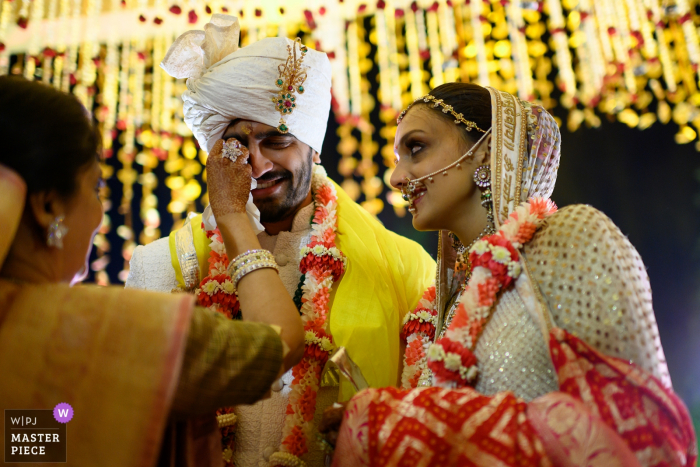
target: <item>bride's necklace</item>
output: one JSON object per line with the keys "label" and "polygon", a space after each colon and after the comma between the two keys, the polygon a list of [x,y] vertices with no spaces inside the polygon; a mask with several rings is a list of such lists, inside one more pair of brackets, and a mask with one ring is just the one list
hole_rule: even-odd
{"label": "bride's necklace", "polygon": [[483,273],[472,276],[456,301],[450,308],[444,329],[439,331],[440,337],[431,345],[435,338],[438,318],[436,287],[432,286],[428,288],[414,310],[404,317],[401,337],[406,343],[401,381],[402,388],[407,389],[423,386],[462,387],[475,384],[478,373],[478,362],[474,353],[477,343],[491,316],[499,295],[503,290],[512,285],[522,272],[521,256],[518,252],[533,236],[545,219],[556,212],[555,204],[546,198],[532,198],[516,208],[502,225],[497,233],[481,239],[469,248],[473,268],[481,267]]}
{"label": "bride's necklace", "polygon": [[482,232],[466,247],[455,237],[456,241],[455,243],[460,242],[456,247],[459,255],[463,257],[466,267],[466,272],[464,281],[450,301],[448,308],[448,312],[440,331],[439,335],[436,336],[436,340],[443,337],[447,329],[453,320],[456,308],[463,290],[465,289],[468,284],[472,274],[472,266],[469,260],[469,250],[480,240],[484,237],[493,234],[496,230],[492,223],[488,223]]}

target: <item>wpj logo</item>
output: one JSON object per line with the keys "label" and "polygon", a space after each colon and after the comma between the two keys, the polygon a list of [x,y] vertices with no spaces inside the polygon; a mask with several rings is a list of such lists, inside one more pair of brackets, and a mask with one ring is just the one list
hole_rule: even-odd
{"label": "wpj logo", "polygon": [[73,418],[73,410],[70,405],[63,403],[58,405],[52,410],[5,410],[4,438],[5,446],[4,461],[22,463],[63,463],[67,461],[66,423]]}

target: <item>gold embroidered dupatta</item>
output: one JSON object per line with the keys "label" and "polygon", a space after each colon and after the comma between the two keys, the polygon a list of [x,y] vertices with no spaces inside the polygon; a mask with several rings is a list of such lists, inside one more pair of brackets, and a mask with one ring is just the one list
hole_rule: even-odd
{"label": "gold embroidered dupatta", "polygon": [[[492,115],[491,140],[490,147],[491,185],[495,226],[497,230],[518,205],[532,197],[550,198],[555,185],[560,157],[560,133],[557,125],[553,118],[543,107],[522,101],[511,94],[487,87],[491,97]],[[463,275],[454,272],[459,271],[458,256],[446,231],[441,231],[439,236],[438,259],[438,270],[436,280],[436,297],[439,316],[437,333],[439,334],[444,318],[446,305],[463,279]]]}
{"label": "gold embroidered dupatta", "polygon": [[[594,466],[695,466],[698,457],[695,436],[687,409],[669,386],[627,361],[605,355],[580,338],[556,326],[547,303],[522,251],[523,272],[515,282],[515,290],[534,322],[538,324],[558,378],[559,389],[527,403],[506,390],[487,396],[470,387],[455,389],[432,387],[402,391],[391,388],[368,390],[353,398],[348,406],[339,437],[333,465],[337,467],[367,465],[500,465],[512,467],[521,465]],[[489,88],[493,111],[491,149],[492,185],[496,227],[500,227],[517,205],[531,197],[549,197],[553,189],[559,158],[559,131],[552,117],[541,107],[522,102],[513,96]],[[455,274],[455,251],[442,231],[437,282],[440,320],[459,276]]]}

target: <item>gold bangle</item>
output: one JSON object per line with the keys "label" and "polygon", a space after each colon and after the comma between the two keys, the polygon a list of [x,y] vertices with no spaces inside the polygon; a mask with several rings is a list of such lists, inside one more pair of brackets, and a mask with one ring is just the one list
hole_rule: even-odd
{"label": "gold bangle", "polygon": [[246,275],[256,270],[265,268],[269,268],[273,269],[279,273],[279,269],[277,263],[273,260],[257,260],[249,263],[237,269],[233,278],[234,288],[238,289],[237,288],[239,281]]}
{"label": "gold bangle", "polygon": [[229,264],[227,268],[227,272],[232,278],[235,274],[237,269],[241,267],[242,265],[250,263],[252,261],[262,259],[274,260],[274,257],[270,251],[263,249],[252,249],[254,250],[249,250],[235,257]]}

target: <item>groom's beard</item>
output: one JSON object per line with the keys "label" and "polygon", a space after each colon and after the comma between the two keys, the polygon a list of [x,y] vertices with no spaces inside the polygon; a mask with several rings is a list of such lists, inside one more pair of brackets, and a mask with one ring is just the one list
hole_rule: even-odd
{"label": "groom's beard", "polygon": [[258,183],[264,182],[281,178],[284,185],[282,192],[277,195],[261,199],[255,200],[254,203],[259,210],[261,215],[260,219],[262,223],[272,223],[279,222],[294,214],[300,205],[306,198],[310,190],[312,176],[313,158],[313,149],[309,148],[308,156],[299,169],[293,172],[283,169],[277,170],[273,172],[269,172],[257,179]]}

